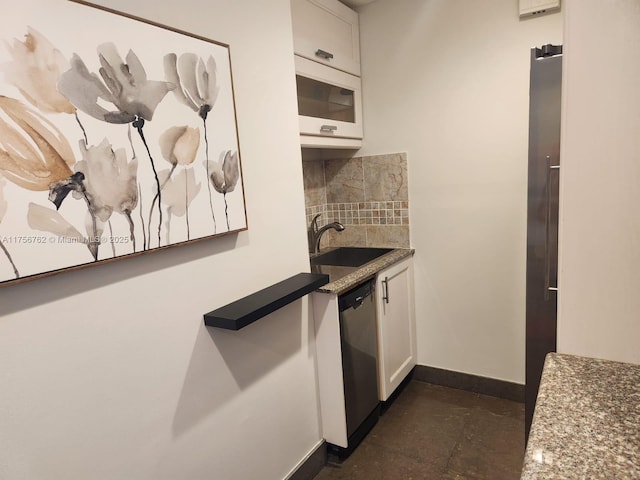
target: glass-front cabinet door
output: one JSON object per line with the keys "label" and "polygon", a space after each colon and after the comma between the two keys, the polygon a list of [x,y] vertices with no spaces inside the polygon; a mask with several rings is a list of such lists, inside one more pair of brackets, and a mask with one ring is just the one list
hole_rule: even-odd
{"label": "glass-front cabinet door", "polygon": [[355,113],[354,90],[316,80],[297,74],[296,81],[298,96],[298,111],[300,115],[311,117],[344,122],[355,123]]}
{"label": "glass-front cabinet door", "polygon": [[337,137],[362,139],[362,131],[361,82],[360,78],[318,63],[296,56],[296,80],[300,131],[301,135],[324,137]]}

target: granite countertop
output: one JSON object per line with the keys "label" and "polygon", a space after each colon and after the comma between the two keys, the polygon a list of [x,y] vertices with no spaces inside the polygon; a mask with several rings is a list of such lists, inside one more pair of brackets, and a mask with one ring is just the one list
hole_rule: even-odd
{"label": "granite countertop", "polygon": [[630,364],[563,354],[550,353],[546,357],[531,430],[525,455],[525,460],[521,480],[557,480],[574,479],[595,480],[640,479],[640,365]]}
{"label": "granite countertop", "polygon": [[397,248],[387,253],[360,267],[341,267],[323,266],[323,273],[327,273],[330,269],[331,281],[316,291],[327,293],[341,294],[356,286],[360,283],[374,277],[377,273],[401,260],[414,254],[414,249]]}

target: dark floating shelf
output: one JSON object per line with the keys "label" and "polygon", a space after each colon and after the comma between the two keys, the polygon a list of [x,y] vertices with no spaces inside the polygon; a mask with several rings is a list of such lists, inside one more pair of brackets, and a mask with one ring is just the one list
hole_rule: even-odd
{"label": "dark floating shelf", "polygon": [[204,322],[206,326],[234,330],[238,330],[281,308],[321,287],[329,282],[329,276],[324,274],[300,273],[285,280],[212,311],[204,315]]}

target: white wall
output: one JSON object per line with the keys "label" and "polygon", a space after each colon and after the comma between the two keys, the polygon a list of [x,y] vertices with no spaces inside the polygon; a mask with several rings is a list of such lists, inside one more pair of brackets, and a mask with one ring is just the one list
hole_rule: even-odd
{"label": "white wall", "polygon": [[567,0],[566,5],[566,49],[563,83],[563,97],[560,252],[558,351],[636,363],[640,363],[640,225],[640,92],[637,85],[640,74],[640,58],[637,53],[640,42],[640,3],[636,0]]}
{"label": "white wall", "polygon": [[519,21],[516,0],[381,0],[360,9],[360,16],[365,140],[361,155],[406,151],[408,155],[411,239],[415,254],[416,313],[418,324],[418,360],[420,364],[524,383],[525,275],[529,63],[531,47],[562,42],[562,14],[556,14]]}
{"label": "white wall", "polygon": [[203,327],[202,314],[308,268],[301,164],[298,136],[289,1],[182,0],[178,2],[132,2],[128,0],[101,0],[101,4],[230,44],[249,227],[248,232],[0,289],[0,478],[8,480],[127,480],[282,479],[320,442],[315,366],[307,300],[299,301],[237,333]]}

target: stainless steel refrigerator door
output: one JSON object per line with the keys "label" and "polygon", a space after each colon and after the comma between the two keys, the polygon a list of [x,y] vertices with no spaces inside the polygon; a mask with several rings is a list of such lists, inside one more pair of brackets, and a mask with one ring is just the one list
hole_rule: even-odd
{"label": "stainless steel refrigerator door", "polygon": [[531,50],[529,145],[527,257],[526,292],[526,364],[525,407],[526,434],[528,438],[544,360],[547,353],[556,350],[558,230],[558,205],[560,162],[560,142],[562,55],[536,59],[536,49]]}

